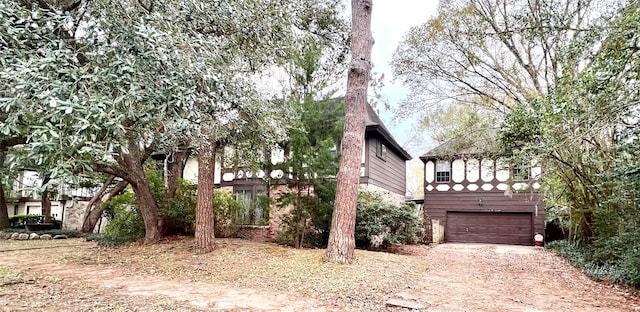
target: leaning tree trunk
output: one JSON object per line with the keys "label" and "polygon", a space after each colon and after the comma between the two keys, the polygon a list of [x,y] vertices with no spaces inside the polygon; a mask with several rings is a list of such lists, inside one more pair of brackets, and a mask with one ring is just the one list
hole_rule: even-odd
{"label": "leaning tree trunk", "polygon": [[[49,193],[48,186],[41,194],[41,199],[42,215],[44,215],[44,223],[50,223],[51,221],[51,201],[49,197]],[[50,181],[50,176],[48,173],[43,179],[42,184],[43,186],[49,183]]]}
{"label": "leaning tree trunk", "polygon": [[91,233],[94,231],[95,227],[103,213],[105,209],[103,205],[104,202],[108,201],[117,195],[124,191],[129,182],[122,180],[117,184],[105,195],[104,194],[108,186],[112,182],[113,178],[110,178],[101,189],[90,201],[87,206],[85,213],[85,217],[83,222],[82,231],[84,233]]}
{"label": "leaning tree trunk", "polygon": [[355,232],[356,210],[361,162],[361,157],[364,140],[367,93],[371,67],[371,51],[373,43],[371,32],[371,22],[372,0],[352,0],[352,35],[351,48],[352,58],[348,75],[347,90],[345,108],[345,123],[342,143],[340,167],[337,177],[337,189],[328,244],[324,260],[341,263],[353,263],[355,259]]}
{"label": "leaning tree trunk", "polygon": [[136,196],[136,201],[140,210],[145,226],[145,233],[144,244],[154,244],[159,242],[161,237],[161,233],[159,229],[159,223],[158,206],[150,186],[142,170],[142,175],[138,174],[133,175],[132,180],[129,181]]}
{"label": "leaning tree trunk", "polygon": [[7,205],[3,186],[1,182],[0,183],[0,230],[7,228],[10,226],[10,222],[7,209]]}
{"label": "leaning tree trunk", "polygon": [[215,236],[214,231],[214,209],[213,205],[216,146],[215,130],[211,128],[206,130],[207,139],[202,146],[198,158],[198,176],[197,199],[196,211],[195,234],[195,244],[194,249],[196,253],[207,253],[214,249]]}
{"label": "leaning tree trunk", "polygon": [[154,244],[159,242],[162,235],[160,229],[162,225],[159,216],[158,205],[146,176],[144,169],[144,163],[151,153],[152,148],[148,147],[140,151],[139,142],[135,136],[127,141],[129,153],[123,153],[116,159],[121,168],[121,170],[115,170],[120,168],[108,168],[108,170],[102,172],[119,176],[131,184],[132,189],[135,194],[136,200],[144,222],[145,228],[145,233],[144,244]]}

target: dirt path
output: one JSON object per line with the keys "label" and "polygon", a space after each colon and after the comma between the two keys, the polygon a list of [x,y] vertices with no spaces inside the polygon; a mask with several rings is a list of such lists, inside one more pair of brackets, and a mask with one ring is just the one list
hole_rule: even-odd
{"label": "dirt path", "polygon": [[[43,258],[49,253],[55,253],[57,249],[53,245],[27,252],[5,249],[0,256],[0,311],[263,311],[362,311],[379,310],[406,311],[396,306],[370,305],[359,308],[358,301],[338,303],[330,300],[315,299],[298,293],[265,288],[240,288],[222,282],[195,280],[187,277],[207,273],[199,270],[200,266],[172,263],[167,256],[155,258],[155,262],[139,262],[144,266],[158,265],[158,261],[194,271],[171,278],[164,275],[154,275],[152,270],[142,271],[113,261],[111,266],[97,265],[91,263],[62,261],[60,257]],[[418,246],[401,247],[397,252],[425,258],[428,262],[428,270],[419,281],[397,291],[391,298],[384,294],[380,305],[388,298],[390,303],[427,311],[640,311],[640,299],[621,288],[592,281],[583,274],[550,251],[534,247],[472,244],[443,244],[430,248]],[[89,248],[85,245],[59,247],[61,248]],[[183,245],[167,245],[176,248]]]}
{"label": "dirt path", "polygon": [[[27,273],[29,277],[27,281],[9,285],[32,288],[49,289],[40,295],[27,298],[20,298],[21,289],[8,290],[4,284],[0,291],[0,308],[4,311],[33,311],[33,307],[40,311],[258,311],[299,311],[308,310],[311,306],[313,311],[332,311],[343,310],[338,307],[325,304],[309,298],[303,298],[291,293],[262,291],[232,287],[221,284],[176,280],[136,274],[130,275],[116,270],[87,265],[83,266],[66,263],[50,262],[45,263],[40,259],[29,258],[12,255],[11,252],[3,252],[0,256],[3,265],[17,269]],[[35,292],[31,288],[29,293]]]}
{"label": "dirt path", "polygon": [[607,285],[593,281],[550,251],[535,247],[474,244],[442,244],[430,249],[425,255],[429,260],[429,270],[417,285],[397,294],[392,300],[427,311],[606,311],[640,311],[640,300],[619,287]]}

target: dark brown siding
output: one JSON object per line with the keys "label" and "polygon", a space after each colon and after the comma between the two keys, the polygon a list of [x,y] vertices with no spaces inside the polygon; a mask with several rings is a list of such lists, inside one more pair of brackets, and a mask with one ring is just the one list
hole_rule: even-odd
{"label": "dark brown siding", "polygon": [[361,182],[369,183],[386,189],[392,192],[404,195],[406,190],[406,162],[386,141],[387,153],[386,159],[382,159],[376,155],[376,147],[381,138],[376,136],[366,138],[365,144],[367,161],[365,176],[361,178]]}
{"label": "dark brown siding", "polygon": [[495,243],[508,244],[529,245],[533,244],[532,214],[525,212],[453,212],[449,211],[446,218],[447,222],[445,233],[445,241],[450,242],[483,243]]}
{"label": "dark brown siding", "polygon": [[453,228],[448,225],[447,212],[469,212],[492,213],[500,218],[499,213],[528,213],[532,216],[533,228],[533,232],[531,236],[536,233],[544,233],[544,204],[539,194],[530,192],[522,193],[515,193],[511,197],[507,196],[501,191],[486,191],[479,190],[475,191],[449,191],[443,192],[437,191],[425,192],[424,207],[425,215],[432,219],[441,220],[445,229],[445,238],[448,238],[447,229]]}

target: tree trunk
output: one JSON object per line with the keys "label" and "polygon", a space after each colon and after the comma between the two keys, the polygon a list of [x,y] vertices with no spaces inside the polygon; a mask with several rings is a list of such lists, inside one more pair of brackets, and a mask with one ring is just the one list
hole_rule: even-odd
{"label": "tree trunk", "polygon": [[[9,147],[21,144],[26,144],[26,137],[9,137],[0,140],[0,166],[5,169],[5,158],[7,150]],[[0,230],[6,228],[10,227],[10,222],[8,214],[7,207],[6,199],[3,186],[1,180],[0,181]],[[0,169],[0,178],[1,178],[4,173],[4,169]]]}
{"label": "tree trunk", "polygon": [[339,171],[337,177],[337,189],[327,250],[325,256],[325,260],[340,263],[353,263],[355,259],[355,232],[356,210],[361,164],[361,158],[364,140],[367,93],[371,67],[371,51],[373,43],[371,32],[371,22],[372,0],[352,0],[352,35],[351,46],[352,58],[348,75],[347,90],[345,108],[345,120]]}
{"label": "tree trunk", "polygon": [[[49,196],[50,191],[49,193],[48,186],[41,194],[41,199],[42,215],[44,215],[44,223],[50,223],[51,221],[51,202]],[[50,176],[48,173],[43,179],[42,184],[43,186],[50,182]]]}
{"label": "tree trunk", "polygon": [[144,244],[154,244],[160,241],[161,235],[159,228],[161,226],[158,211],[158,205],[152,191],[144,170],[144,163],[151,153],[153,147],[148,147],[143,150],[140,150],[138,138],[133,135],[128,142],[128,149],[129,153],[122,153],[117,157],[117,161],[121,168],[116,168],[110,167],[102,172],[119,176],[131,184],[132,189],[136,196],[136,201],[140,210],[145,226],[145,233]]}
{"label": "tree trunk", "polygon": [[208,139],[202,146],[198,158],[198,178],[197,197],[195,235],[195,244],[194,248],[196,253],[207,253],[214,249],[215,236],[214,231],[214,214],[213,199],[216,147],[215,130],[211,129],[205,129]]}
{"label": "tree trunk", "polygon": [[105,184],[101,189],[91,200],[88,204],[85,213],[85,217],[83,222],[82,231],[84,233],[92,233],[94,230],[96,225],[105,209],[102,204],[107,201],[111,199],[115,196],[121,193],[125,189],[129,182],[123,180],[117,184],[106,194],[106,198],[102,198],[105,196],[104,193],[109,184],[111,184],[113,177],[111,177]]}
{"label": "tree trunk", "polygon": [[142,175],[138,174],[135,174],[130,182],[133,190],[136,196],[136,200],[144,221],[145,227],[145,233],[144,244],[154,244],[160,241],[161,233],[159,230],[159,224],[158,207],[150,186],[142,170]]}
{"label": "tree trunk", "polygon": [[7,228],[10,226],[10,222],[8,214],[7,205],[3,186],[1,182],[0,183],[0,230]]}
{"label": "tree trunk", "polygon": [[179,179],[182,178],[184,170],[189,153],[188,146],[190,145],[190,141],[180,143],[177,151],[174,151],[168,154],[165,160],[165,166],[168,167],[166,171],[166,183],[165,187],[166,191],[166,198],[170,199],[174,197],[177,190]]}

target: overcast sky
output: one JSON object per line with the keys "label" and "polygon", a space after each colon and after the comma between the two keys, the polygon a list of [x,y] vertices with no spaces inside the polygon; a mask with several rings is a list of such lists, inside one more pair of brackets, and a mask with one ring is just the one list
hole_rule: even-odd
{"label": "overcast sky", "polygon": [[[437,0],[377,0],[373,2],[372,19],[372,31],[375,42],[372,52],[372,58],[374,65],[374,72],[379,73],[384,73],[385,79],[385,86],[382,90],[382,100],[394,107],[405,97],[407,90],[399,83],[392,83],[393,77],[389,63],[396,48],[406,32],[412,27],[423,23],[436,14]],[[400,144],[404,145],[413,129],[412,125],[405,121],[400,125],[394,124],[392,112],[384,110],[383,105],[378,105],[381,117],[396,139]],[[415,158],[427,151],[418,147],[406,146],[407,151]]]}

